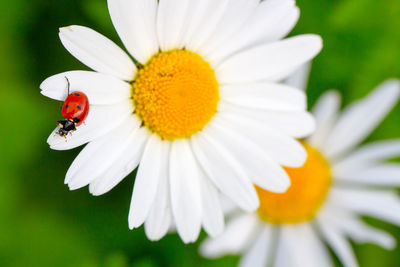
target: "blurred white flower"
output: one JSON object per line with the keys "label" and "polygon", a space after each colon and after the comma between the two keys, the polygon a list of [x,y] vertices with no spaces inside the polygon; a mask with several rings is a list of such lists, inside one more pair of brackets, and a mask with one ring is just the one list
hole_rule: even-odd
{"label": "blurred white flower", "polygon": [[196,241],[202,225],[212,237],[223,230],[223,217],[218,196],[219,191],[231,198],[243,209],[254,212],[259,204],[253,184],[275,192],[284,192],[291,182],[281,166],[300,167],[306,159],[306,152],[296,139],[309,135],[314,130],[315,122],[306,109],[306,98],[302,90],[278,83],[319,52],[322,46],[321,37],[314,35],[304,35],[281,40],[295,25],[300,14],[294,0],[202,0],[109,0],[108,5],[112,21],[123,43],[135,61],[109,39],[86,27],[71,26],[60,29],[60,37],[64,46],[72,55],[95,71],[70,71],[50,77],[41,84],[42,94],[57,100],[64,100],[67,94],[65,76],[70,81],[72,90],[80,90],[88,96],[91,107],[85,124],[65,140],[57,135],[51,134],[48,141],[52,149],[61,150],[71,149],[89,142],[72,164],[64,180],[72,191],[88,185],[92,195],[101,195],[110,190],[139,165],[133,192],[129,216],[129,228],[138,227],[144,223],[147,236],[152,240],[157,240],[164,236],[170,224],[175,222],[179,234],[184,242]]}
{"label": "blurred white flower", "polygon": [[377,218],[400,226],[400,199],[395,191],[384,187],[400,187],[400,164],[385,162],[389,159],[400,155],[400,140],[379,141],[356,148],[376,127],[398,101],[400,89],[400,81],[392,80],[384,83],[363,99],[352,104],[339,115],[340,98],[337,92],[329,91],[320,98],[313,110],[317,123],[317,128],[314,134],[303,142],[309,155],[303,167],[297,168],[285,168],[292,182],[291,187],[283,194],[275,194],[257,187],[261,206],[256,213],[244,213],[234,209],[229,211],[231,217],[223,234],[214,239],[208,238],[200,247],[201,255],[212,258],[228,254],[244,254],[238,265],[247,267],[270,266],[288,267],[295,266],[321,267],[334,265],[323,242],[327,243],[345,266],[358,266],[357,262],[347,237],[356,242],[371,242],[388,249],[395,247],[395,239],[389,234],[365,224],[358,216],[363,215]]}

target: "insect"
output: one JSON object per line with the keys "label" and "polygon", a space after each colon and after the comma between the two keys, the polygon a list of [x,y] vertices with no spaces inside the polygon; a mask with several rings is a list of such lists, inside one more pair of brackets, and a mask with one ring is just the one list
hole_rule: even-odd
{"label": "insect", "polygon": [[89,101],[87,96],[83,92],[77,91],[70,93],[70,85],[69,81],[67,77],[64,78],[68,81],[67,82],[68,96],[64,102],[61,110],[62,112],[62,116],[66,119],[57,121],[59,128],[56,134],[57,134],[63,137],[67,136],[71,132],[76,130],[76,127],[82,124],[85,120],[89,112]]}

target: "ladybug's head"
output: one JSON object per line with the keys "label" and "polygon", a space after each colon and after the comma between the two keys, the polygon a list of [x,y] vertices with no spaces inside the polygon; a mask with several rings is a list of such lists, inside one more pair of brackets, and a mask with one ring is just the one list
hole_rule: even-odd
{"label": "ladybug's head", "polygon": [[76,130],[75,122],[70,120],[60,120],[58,121],[57,121],[59,128],[57,132],[57,134],[63,137],[65,137],[69,133]]}

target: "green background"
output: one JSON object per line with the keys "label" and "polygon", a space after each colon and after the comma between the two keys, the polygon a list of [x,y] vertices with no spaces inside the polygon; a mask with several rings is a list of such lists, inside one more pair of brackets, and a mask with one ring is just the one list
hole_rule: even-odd
{"label": "green background", "polygon": [[[63,48],[57,36],[58,27],[76,24],[88,26],[104,34],[120,44],[109,17],[105,0],[13,0],[2,2],[2,13],[0,17],[0,148],[1,152],[0,173],[0,266],[211,266],[233,266],[239,258],[231,256],[215,261],[201,259],[197,254],[198,243],[184,246],[177,235],[168,235],[159,242],[151,242],[146,239],[143,228],[133,231],[128,230],[127,218],[134,177],[133,173],[108,194],[98,197],[91,196],[86,188],[71,192],[63,182],[67,169],[81,148],[63,152],[50,150],[45,141],[55,125],[55,120],[60,118],[60,103],[39,95],[39,83],[49,76],[66,70],[86,69]],[[343,94],[344,104],[361,97],[388,77],[400,77],[400,0],[302,0],[297,3],[301,9],[301,19],[292,34],[305,33],[318,33],[324,38],[324,49],[314,62],[308,90],[310,105],[325,89],[338,88]],[[400,266],[400,248],[389,252],[374,245],[354,245],[361,266]],[[369,138],[369,140],[400,137],[400,107],[396,107],[386,120]],[[368,219],[370,223],[388,230],[399,240],[400,228],[376,220]]]}

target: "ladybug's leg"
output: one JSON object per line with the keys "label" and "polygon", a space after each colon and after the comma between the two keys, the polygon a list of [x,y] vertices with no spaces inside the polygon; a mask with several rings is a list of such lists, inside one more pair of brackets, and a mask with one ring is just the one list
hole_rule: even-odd
{"label": "ladybug's leg", "polygon": [[67,82],[67,93],[68,91],[67,97],[70,93],[69,94],[70,87],[70,83],[67,77],[65,76],[64,76]]}

